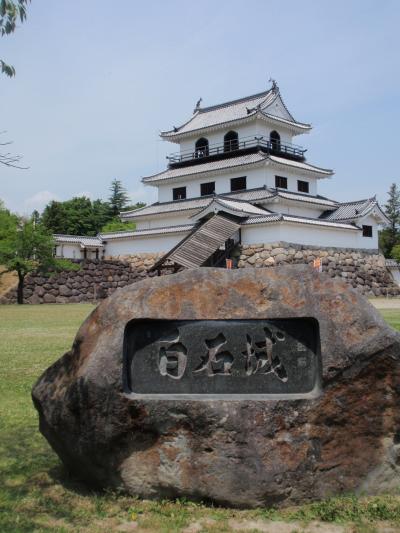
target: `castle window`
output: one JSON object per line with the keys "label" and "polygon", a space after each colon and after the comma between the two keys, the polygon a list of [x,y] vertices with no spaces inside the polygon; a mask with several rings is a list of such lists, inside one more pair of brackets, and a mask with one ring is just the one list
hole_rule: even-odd
{"label": "castle window", "polygon": [[373,235],[373,231],[372,226],[368,225],[363,225],[362,228],[363,233],[363,237],[372,237]]}
{"label": "castle window", "polygon": [[205,196],[214,194],[215,192],[215,182],[206,182],[208,183],[204,183],[200,184],[200,186],[201,196]]}
{"label": "castle window", "polygon": [[303,181],[302,180],[298,180],[297,183],[298,187],[298,191],[300,192],[309,193],[309,182]]}
{"label": "castle window", "polygon": [[272,150],[279,151],[280,151],[281,144],[280,143],[280,136],[278,132],[274,130],[270,134],[270,141]]}
{"label": "castle window", "polygon": [[239,149],[238,133],[234,131],[229,131],[224,137],[224,152],[228,152]]}
{"label": "castle window", "polygon": [[240,190],[245,190],[246,188],[246,176],[243,177],[231,178],[231,190],[232,192]]}
{"label": "castle window", "polygon": [[177,200],[186,199],[186,187],[179,187],[173,189],[173,200]]}
{"label": "castle window", "polygon": [[201,138],[196,141],[195,146],[195,155],[197,158],[202,157],[209,155],[209,143],[207,139],[205,138]]}
{"label": "castle window", "polygon": [[276,188],[280,188],[287,189],[288,187],[288,182],[286,177],[276,176],[275,177],[275,186]]}

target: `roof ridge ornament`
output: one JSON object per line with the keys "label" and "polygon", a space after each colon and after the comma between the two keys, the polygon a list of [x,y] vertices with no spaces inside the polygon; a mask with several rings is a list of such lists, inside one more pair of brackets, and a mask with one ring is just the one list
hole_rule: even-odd
{"label": "roof ridge ornament", "polygon": [[193,112],[194,113],[196,113],[200,108],[201,103],[202,101],[202,97],[200,97],[198,101],[197,100],[195,108]]}
{"label": "roof ridge ornament", "polygon": [[276,81],[276,80],[271,77],[269,80],[270,83],[272,84],[271,91],[275,94],[279,93],[279,87]]}

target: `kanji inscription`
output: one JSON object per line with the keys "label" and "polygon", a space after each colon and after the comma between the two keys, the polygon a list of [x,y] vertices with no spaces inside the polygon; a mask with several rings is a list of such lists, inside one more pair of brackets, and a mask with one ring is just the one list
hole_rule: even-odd
{"label": "kanji inscription", "polygon": [[320,388],[320,374],[319,331],[317,321],[309,318],[258,320],[200,320],[194,321],[146,320],[131,321],[126,328],[125,339],[124,370],[126,392],[147,396],[195,396],[202,395],[229,398],[239,395],[250,395],[260,397],[306,397]]}

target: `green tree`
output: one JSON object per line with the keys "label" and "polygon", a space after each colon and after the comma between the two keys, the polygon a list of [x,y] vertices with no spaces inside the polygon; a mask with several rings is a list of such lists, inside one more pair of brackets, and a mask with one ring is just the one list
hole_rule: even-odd
{"label": "green tree", "polygon": [[3,201],[0,200],[0,240],[2,240],[11,228],[15,226],[17,223],[18,218],[10,213],[5,207]]}
{"label": "green tree", "polygon": [[391,252],[392,258],[396,260],[399,264],[400,262],[400,244],[398,244],[393,247]]}
{"label": "green tree", "polygon": [[388,194],[388,200],[385,206],[385,212],[390,222],[389,226],[380,232],[379,241],[380,248],[386,257],[390,257],[392,249],[400,240],[399,228],[400,220],[400,191],[397,184],[393,183],[390,187]]}
{"label": "green tree", "polygon": [[35,209],[32,213],[31,217],[34,224],[39,224],[40,222],[40,213]]}
{"label": "green tree", "polygon": [[132,222],[121,222],[123,221],[117,219],[113,219],[102,227],[101,232],[102,233],[108,233],[120,231],[126,231],[133,230],[136,228],[136,224]]}
{"label": "green tree", "polygon": [[104,225],[105,225],[111,221],[113,216],[111,210],[109,203],[100,199],[97,199],[92,202],[93,213],[94,225],[96,229],[96,234],[101,231]]}
{"label": "green tree", "polygon": [[126,190],[123,186],[121,180],[114,179],[111,184],[110,189],[111,194],[109,198],[109,202],[111,211],[113,217],[115,217],[127,206],[129,202],[129,198],[126,192]]}
{"label": "green tree", "polygon": [[101,200],[92,201],[86,197],[76,197],[69,200],[62,202],[51,201],[44,209],[41,219],[42,224],[51,232],[58,234],[81,235],[96,235],[106,223],[112,219],[110,208],[108,203]]}
{"label": "green tree", "polygon": [[76,197],[64,202],[64,206],[66,214],[66,233],[73,235],[87,235],[94,236],[96,232],[95,224],[93,216],[93,208],[91,200],[86,197]]}
{"label": "green tree", "polygon": [[[18,20],[22,23],[26,20],[26,7],[30,0],[0,0],[0,35],[3,36],[8,35],[14,32],[17,26]],[[13,66],[9,65],[0,59],[1,72],[10,77],[15,76],[15,69]]]}
{"label": "green tree", "polygon": [[66,228],[67,224],[66,217],[66,211],[64,207],[64,203],[56,201],[51,201],[45,208],[41,217],[41,221],[44,226],[51,232],[57,234],[62,234],[66,233]]}
{"label": "green tree", "polygon": [[6,229],[2,228],[2,232],[0,236],[0,263],[6,268],[2,273],[15,271],[18,275],[17,298],[18,304],[22,304],[24,296],[24,286],[25,278],[30,272],[37,271],[41,271],[47,273],[50,268],[57,270],[60,269],[75,269],[80,267],[68,261],[53,258],[53,253],[55,244],[53,238],[41,224],[36,224],[31,220],[20,218],[10,215]]}

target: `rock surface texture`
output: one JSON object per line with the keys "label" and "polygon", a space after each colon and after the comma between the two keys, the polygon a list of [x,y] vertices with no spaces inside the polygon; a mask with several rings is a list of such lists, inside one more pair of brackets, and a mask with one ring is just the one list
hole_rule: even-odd
{"label": "rock surface texture", "polygon": [[[279,268],[228,270],[204,268],[142,281],[118,290],[95,309],[79,330],[72,348],[40,377],[33,390],[33,400],[40,416],[40,429],[68,469],[93,486],[118,489],[147,498],[184,497],[240,507],[251,506],[285,505],[357,490],[373,493],[390,490],[400,485],[400,335],[389,327],[363,297],[344,282],[332,279],[305,266],[283,266]],[[124,392],[123,367],[124,326],[133,319],[269,319],[313,317],[319,320],[322,364],[322,394],[314,399],[292,400],[139,400]]]}

